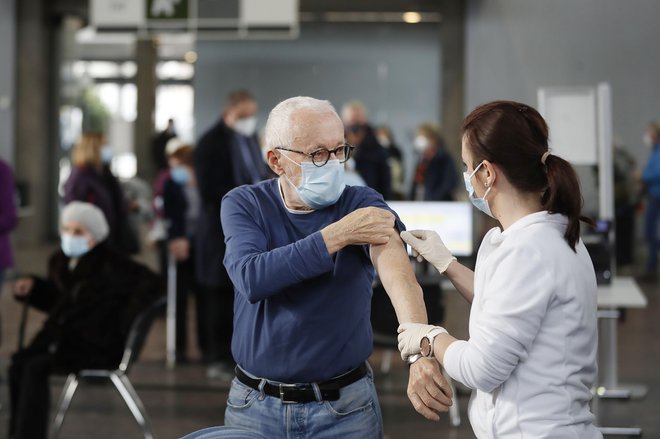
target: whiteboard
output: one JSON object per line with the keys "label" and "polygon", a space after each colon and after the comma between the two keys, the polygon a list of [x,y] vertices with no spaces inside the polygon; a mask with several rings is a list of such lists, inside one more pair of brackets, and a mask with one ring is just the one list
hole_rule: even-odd
{"label": "whiteboard", "polygon": [[598,163],[598,156],[597,95],[594,87],[547,87],[538,89],[539,111],[548,124],[550,141],[549,145],[552,153],[561,157],[575,165],[594,165]]}

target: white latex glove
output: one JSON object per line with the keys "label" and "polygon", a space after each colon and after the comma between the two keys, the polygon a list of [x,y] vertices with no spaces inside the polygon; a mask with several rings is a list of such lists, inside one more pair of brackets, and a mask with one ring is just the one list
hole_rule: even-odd
{"label": "white latex glove", "polygon": [[421,262],[422,258],[429,262],[437,269],[439,273],[443,273],[453,261],[456,261],[456,259],[445,245],[440,237],[435,231],[425,230],[412,230],[400,232],[401,239],[412,247],[412,254]]}
{"label": "white latex glove", "polygon": [[410,323],[402,323],[398,328],[398,348],[401,354],[401,358],[405,361],[407,361],[408,357],[420,353],[420,344],[421,340],[429,331],[436,326],[425,324],[408,322]]}

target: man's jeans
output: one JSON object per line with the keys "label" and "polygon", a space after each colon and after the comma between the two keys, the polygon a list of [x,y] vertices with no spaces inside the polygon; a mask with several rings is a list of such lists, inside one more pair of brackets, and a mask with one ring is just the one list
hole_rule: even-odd
{"label": "man's jeans", "polygon": [[383,437],[382,419],[371,368],[364,378],[340,389],[340,399],[335,401],[318,401],[307,403],[282,403],[280,399],[270,396],[246,386],[234,377],[229,394],[225,416],[225,425],[255,432],[270,439],[281,438],[285,439],[320,438],[339,438],[374,439]]}

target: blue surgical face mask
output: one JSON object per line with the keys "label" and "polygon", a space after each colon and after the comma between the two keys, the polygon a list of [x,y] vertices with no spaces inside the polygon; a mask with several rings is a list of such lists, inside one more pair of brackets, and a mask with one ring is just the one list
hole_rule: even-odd
{"label": "blue surgical face mask", "polygon": [[173,166],[170,171],[170,175],[173,181],[181,185],[186,184],[189,180],[189,172],[185,167],[181,166]]}
{"label": "blue surgical face mask", "polygon": [[308,206],[313,209],[320,209],[333,204],[339,199],[345,187],[344,165],[337,160],[329,160],[323,167],[318,167],[311,162],[297,163],[282,153],[286,158],[301,167],[301,180],[297,188],[285,174],[285,177],[296,190],[301,200]]}
{"label": "blue surgical face mask", "polygon": [[108,145],[104,145],[101,149],[100,151],[101,159],[104,164],[110,164],[112,160],[113,156],[113,152],[112,148]]}
{"label": "blue surgical face mask", "polygon": [[61,249],[65,255],[71,258],[78,258],[89,252],[90,248],[88,240],[86,236],[82,236],[74,235],[67,233],[62,233],[61,238]]}
{"label": "blue surgical face mask", "polygon": [[466,172],[463,173],[465,185],[470,200],[475,207],[484,213],[493,218],[494,218],[487,200],[486,201],[486,197],[492,188],[492,186],[487,189],[482,198],[475,197],[475,193],[474,188],[471,182],[471,179],[483,164],[483,161],[475,168],[471,174],[469,174]]}

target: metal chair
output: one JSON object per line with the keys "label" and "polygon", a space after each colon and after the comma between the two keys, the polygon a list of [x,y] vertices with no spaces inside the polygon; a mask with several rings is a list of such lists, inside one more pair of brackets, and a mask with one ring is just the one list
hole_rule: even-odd
{"label": "metal chair", "polygon": [[152,427],[143,404],[136,392],[127,375],[132,365],[138,357],[155,317],[162,313],[166,305],[166,297],[161,297],[138,315],[132,323],[126,343],[122,359],[116,370],[92,369],[69,374],[63,387],[56,415],[52,424],[50,438],[55,439],[59,434],[65,417],[80,381],[98,379],[108,379],[113,384],[120,394],[143,432],[145,439],[154,439]]}

